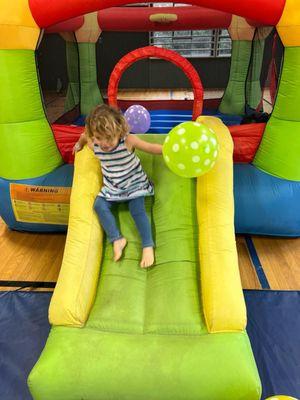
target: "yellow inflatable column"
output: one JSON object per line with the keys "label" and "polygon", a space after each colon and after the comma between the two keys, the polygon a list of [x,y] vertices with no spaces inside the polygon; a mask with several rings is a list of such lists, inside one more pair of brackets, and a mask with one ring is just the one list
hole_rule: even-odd
{"label": "yellow inflatable column", "polygon": [[248,24],[245,18],[240,17],[238,16],[232,15],[232,19],[229,28],[228,26],[228,31],[230,35],[230,36],[233,41],[238,40],[252,41],[254,36],[255,28]]}
{"label": "yellow inflatable column", "polygon": [[34,50],[36,47],[40,33],[40,29],[33,19],[29,6],[29,0],[0,0],[0,49],[27,49]]}
{"label": "yellow inflatable column", "polygon": [[286,0],[285,8],[281,17],[276,27],[284,46],[287,47],[293,47],[300,46],[300,5],[299,0]]}
{"label": "yellow inflatable column", "polygon": [[228,128],[216,117],[199,117],[196,121],[201,121],[214,131],[218,137],[220,148],[219,157],[214,168],[208,173],[198,178],[197,183],[197,208],[199,231],[199,249],[201,284],[202,299],[204,315],[209,332],[227,332],[244,330],[246,325],[246,312],[239,272],[234,226],[233,166],[232,154],[233,150],[233,143]]}

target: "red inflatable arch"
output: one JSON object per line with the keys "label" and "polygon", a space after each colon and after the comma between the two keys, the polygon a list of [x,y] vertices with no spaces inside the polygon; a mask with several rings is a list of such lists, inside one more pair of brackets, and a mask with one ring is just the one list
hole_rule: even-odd
{"label": "red inflatable arch", "polygon": [[[33,16],[38,26],[44,28],[59,22],[81,15],[95,11],[111,7],[120,6],[132,3],[136,3],[136,0],[53,0],[46,2],[43,0],[29,0],[29,5]],[[188,3],[196,6],[200,6],[222,11],[244,17],[268,25],[276,25],[281,17],[286,0],[187,0]],[[145,2],[150,2],[150,0],[146,0]]]}
{"label": "red inflatable arch", "polygon": [[125,55],[116,65],[111,74],[108,87],[108,101],[111,106],[117,107],[117,94],[119,82],[124,71],[135,62],[139,60],[151,57],[157,57],[169,61],[177,66],[181,68],[190,81],[192,86],[194,95],[193,114],[193,119],[195,119],[202,113],[203,101],[203,88],[201,80],[196,70],[189,61],[174,51],[153,46],[147,46],[135,50]]}

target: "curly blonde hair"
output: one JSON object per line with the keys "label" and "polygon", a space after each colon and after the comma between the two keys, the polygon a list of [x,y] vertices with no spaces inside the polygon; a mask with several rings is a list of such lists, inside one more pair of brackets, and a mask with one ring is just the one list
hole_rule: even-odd
{"label": "curly blonde hair", "polygon": [[104,104],[95,107],[90,113],[86,120],[85,130],[88,137],[92,139],[96,137],[107,140],[108,142],[112,142],[114,139],[118,138],[120,139],[125,137],[129,132],[129,128],[128,124],[121,111],[117,109]]}

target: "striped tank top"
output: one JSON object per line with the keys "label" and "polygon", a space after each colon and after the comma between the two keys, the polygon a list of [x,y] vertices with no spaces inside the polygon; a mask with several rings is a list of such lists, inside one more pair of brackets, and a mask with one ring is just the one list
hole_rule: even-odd
{"label": "striped tank top", "polygon": [[104,152],[99,145],[94,144],[94,152],[97,158],[100,160],[103,178],[103,185],[99,195],[109,201],[124,201],[143,196],[154,195],[154,189],[153,185],[149,180],[146,174],[143,170],[139,159],[134,152],[130,152],[125,145],[125,139],[121,139],[118,145],[111,152]]}

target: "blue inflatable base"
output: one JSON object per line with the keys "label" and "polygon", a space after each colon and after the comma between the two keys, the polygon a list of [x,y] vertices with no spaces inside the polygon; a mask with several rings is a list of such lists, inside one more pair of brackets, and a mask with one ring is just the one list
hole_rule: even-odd
{"label": "blue inflatable base", "polygon": [[[156,133],[167,134],[172,128],[181,123],[192,119],[192,111],[180,110],[154,110],[150,111],[151,121],[151,127],[147,133]],[[221,119],[224,124],[228,126],[235,125],[239,125],[242,119],[242,116],[234,116],[223,114],[216,110],[203,110],[203,115],[208,115],[217,117]]]}
{"label": "blue inflatable base", "polygon": [[[169,110],[151,110],[149,111],[151,118],[151,125],[149,130],[147,133],[163,134],[167,134],[172,128],[181,123],[192,119],[192,111],[188,110]],[[234,125],[239,125],[243,117],[239,116],[229,115],[221,113],[216,110],[204,110],[202,115],[208,115],[217,117],[221,119],[225,125],[229,126]],[[73,123],[79,126],[85,126],[85,116],[81,114]]]}
{"label": "blue inflatable base", "polygon": [[64,164],[50,173],[43,176],[31,179],[19,180],[7,180],[0,177],[0,191],[1,195],[0,202],[0,215],[10,229],[21,231],[46,232],[65,232],[67,229],[67,225],[45,224],[21,222],[16,220],[12,206],[10,192],[10,183],[20,183],[26,185],[47,186],[72,187],[74,166],[70,164]]}
{"label": "blue inflatable base", "polygon": [[[234,164],[234,171],[235,220],[235,227],[236,233],[290,237],[300,237],[300,182],[289,181],[272,176],[261,171],[251,164]],[[65,232],[68,226],[64,225],[38,224],[20,222],[16,221],[11,203],[9,186],[11,181],[0,179],[0,191],[1,195],[0,208],[0,214],[8,226],[12,229],[23,231],[46,232]],[[72,187],[73,165],[66,164],[58,168],[51,173],[38,178],[13,182],[35,185]]]}

